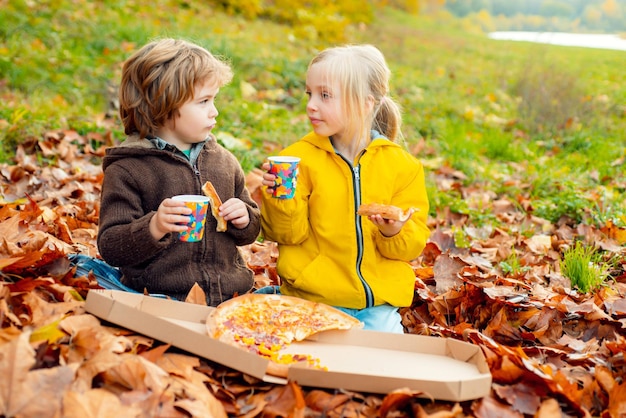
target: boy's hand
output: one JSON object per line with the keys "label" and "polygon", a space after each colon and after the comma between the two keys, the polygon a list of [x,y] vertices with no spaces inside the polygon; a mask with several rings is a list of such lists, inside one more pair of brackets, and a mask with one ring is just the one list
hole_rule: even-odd
{"label": "boy's hand", "polygon": [[237,198],[231,198],[225,202],[220,206],[219,211],[220,216],[223,216],[225,220],[231,222],[232,225],[238,229],[242,229],[248,226],[250,220],[248,211],[247,207],[243,201]]}
{"label": "boy's hand", "polygon": [[379,215],[368,216],[368,219],[374,223],[379,229],[382,234],[387,237],[391,237],[395,235],[400,232],[405,223],[409,220],[414,212],[414,208],[410,208],[408,214],[407,220],[403,221],[386,219]]}
{"label": "boy's hand", "polygon": [[157,211],[150,221],[149,227],[151,235],[158,241],[164,237],[168,232],[181,232],[186,230],[189,222],[189,216],[191,213],[191,209],[186,206],[184,202],[167,198],[161,202]]}

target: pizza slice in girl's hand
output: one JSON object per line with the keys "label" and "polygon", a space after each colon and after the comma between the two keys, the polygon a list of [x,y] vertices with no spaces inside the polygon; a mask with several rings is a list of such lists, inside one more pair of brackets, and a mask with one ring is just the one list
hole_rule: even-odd
{"label": "pizza slice in girl's hand", "polygon": [[211,212],[214,217],[217,221],[216,231],[221,232],[226,231],[227,227],[227,221],[223,217],[219,215],[219,208],[222,204],[222,202],[214,187],[210,181],[208,181],[203,184],[202,190],[205,196],[209,197],[209,203],[211,208]]}
{"label": "pizza slice in girl's hand", "polygon": [[[256,294],[252,293],[233,298],[221,304],[209,314],[206,324],[209,335],[226,343],[258,354],[271,360],[267,372],[285,378],[288,368],[278,354],[281,349],[295,341],[301,341],[312,335],[325,330],[360,328],[364,325],[353,317],[331,306],[295,297],[280,295]],[[294,361],[309,360],[309,364],[315,365],[314,359],[307,358],[304,354],[302,359],[289,359]]]}
{"label": "pizza slice in girl's hand", "polygon": [[[357,214],[363,216],[381,215],[383,218],[401,221],[406,221],[410,216],[410,208],[405,211],[400,208],[396,206],[391,205],[387,205],[376,203],[369,203],[367,204],[361,204],[358,209]],[[414,212],[419,209],[413,208]]]}

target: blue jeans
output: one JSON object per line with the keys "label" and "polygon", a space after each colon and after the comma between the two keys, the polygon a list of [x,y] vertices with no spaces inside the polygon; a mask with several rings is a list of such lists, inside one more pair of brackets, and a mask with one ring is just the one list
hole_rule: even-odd
{"label": "blue jeans", "polygon": [[[134,293],[141,293],[125,285],[121,281],[122,273],[116,268],[99,259],[80,254],[69,254],[68,257],[72,266],[76,267],[75,274],[78,276],[84,276],[88,278],[90,271],[96,279],[99,285],[105,289],[124,291]],[[157,294],[150,294],[150,296],[163,298],[167,298],[167,295]]]}
{"label": "blue jeans", "polygon": [[[401,316],[398,311],[399,308],[387,304],[361,309],[354,309],[339,307],[334,307],[350,315],[364,323],[364,329],[369,330],[382,331],[396,333],[404,333],[404,329],[401,322]],[[278,286],[267,286],[255,291],[255,293],[268,294],[281,294]]]}

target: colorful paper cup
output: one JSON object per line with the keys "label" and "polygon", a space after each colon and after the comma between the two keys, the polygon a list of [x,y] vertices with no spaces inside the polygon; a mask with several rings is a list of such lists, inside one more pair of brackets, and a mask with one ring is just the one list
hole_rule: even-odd
{"label": "colorful paper cup", "polygon": [[207,213],[210,208],[208,197],[200,195],[178,195],[171,198],[174,200],[186,202],[184,204],[192,210],[188,224],[188,230],[179,233],[179,240],[187,242],[194,242],[201,241],[203,237]]}
{"label": "colorful paper cup", "polygon": [[298,166],[300,161],[300,157],[284,156],[273,156],[268,158],[270,166],[269,173],[276,175],[275,186],[270,188],[273,197],[281,199],[288,199],[293,198],[296,189],[298,172]]}

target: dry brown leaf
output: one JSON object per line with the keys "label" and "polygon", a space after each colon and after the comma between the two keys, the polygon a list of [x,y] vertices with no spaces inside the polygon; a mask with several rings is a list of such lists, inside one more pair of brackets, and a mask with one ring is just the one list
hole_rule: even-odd
{"label": "dry brown leaf", "polygon": [[450,410],[445,409],[445,406],[440,407],[440,410],[427,412],[421,404],[416,404],[413,409],[414,409],[415,415],[416,418],[465,418],[465,414],[463,413],[463,409],[459,403],[455,403]]}
{"label": "dry brown leaf", "polygon": [[123,405],[118,397],[106,390],[102,389],[91,389],[82,393],[73,391],[65,393],[63,400],[63,418],[108,418],[131,417],[138,417],[142,416],[142,412],[141,408],[131,405]]}
{"label": "dry brown leaf", "polygon": [[475,417],[480,418],[524,418],[524,415],[519,412],[514,410],[508,405],[499,401],[492,396],[488,396],[483,398],[477,402],[472,404],[472,410]]}
{"label": "dry brown leaf", "polygon": [[611,417],[622,417],[626,416],[626,383],[622,382],[621,384],[615,385],[609,393],[609,397],[610,401],[607,410]]}
{"label": "dry brown leaf", "polygon": [[600,229],[605,234],[610,238],[615,240],[620,245],[626,244],[626,228],[620,228],[614,225],[614,224],[611,220],[607,220],[606,225]]}
{"label": "dry brown leaf", "polygon": [[418,397],[422,397],[424,393],[420,391],[416,391],[406,388],[395,390],[387,394],[384,398],[380,407],[379,412],[381,418],[385,418],[389,416],[392,416],[395,411],[403,409],[407,405],[414,399]]}
{"label": "dry brown leaf", "polygon": [[543,255],[547,254],[552,247],[552,243],[550,235],[534,235],[525,241],[526,246],[533,252],[537,254]]}
{"label": "dry brown leaf", "polygon": [[456,288],[463,282],[458,276],[458,274],[466,264],[458,258],[447,254],[443,254],[437,258],[433,268],[435,281],[436,281],[436,293],[440,294],[450,289]]}
{"label": "dry brown leaf", "polygon": [[30,333],[26,330],[17,338],[0,346],[0,373],[3,377],[0,381],[0,416],[24,416],[53,417],[60,410],[63,392],[69,387],[74,378],[74,368],[67,366],[60,366],[48,369],[29,370],[35,365],[34,351],[29,342]]}
{"label": "dry brown leaf", "polygon": [[164,354],[171,346],[171,344],[163,344],[151,349],[147,350],[140,354],[142,357],[154,363],[156,363],[161,359]]}
{"label": "dry brown leaf", "polygon": [[185,299],[185,302],[207,306],[206,295],[203,289],[195,282]]}
{"label": "dry brown leaf", "polygon": [[526,415],[535,415],[539,409],[541,404],[541,397],[545,395],[545,393],[536,389],[531,382],[519,382],[514,384],[505,386],[497,385],[494,390],[500,398],[507,401],[514,410]]}
{"label": "dry brown leaf", "polygon": [[555,399],[545,399],[541,404],[539,408],[534,416],[536,418],[562,418],[563,413],[557,400]]}
{"label": "dry brown leaf", "polygon": [[174,353],[165,353],[164,355],[157,359],[156,364],[171,375],[175,375],[185,379],[190,379],[195,372],[195,368],[200,365],[200,361],[198,357]]}
{"label": "dry brown leaf", "polygon": [[168,385],[169,375],[159,367],[139,356],[134,356],[126,353],[119,356],[120,360],[117,364],[105,370],[102,374],[102,379],[104,383],[110,386],[116,386],[124,388],[128,390],[149,391],[155,393],[162,393]]}
{"label": "dry brown leaf", "polygon": [[306,403],[308,407],[316,411],[323,412],[332,411],[344,404],[351,398],[343,393],[330,393],[320,390],[311,390],[306,396]]}
{"label": "dry brown leaf", "polygon": [[32,316],[29,318],[24,317],[23,320],[28,322],[28,324],[34,327],[42,326],[60,319],[65,318],[67,314],[75,312],[82,308],[84,302],[75,300],[67,302],[48,302],[43,299],[34,292],[30,292],[24,295],[23,303],[28,306]]}
{"label": "dry brown leaf", "polygon": [[[175,391],[177,400],[174,405],[188,411],[192,416],[205,417],[226,418],[227,416],[224,406],[222,404],[207,387],[206,382],[209,380],[205,374],[190,369],[188,376],[172,376],[172,384],[169,389]],[[187,400],[181,400],[184,396]],[[178,358],[180,363],[181,358]]]}
{"label": "dry brown leaf", "polygon": [[20,406],[13,406],[20,403],[17,398],[21,389],[25,384],[28,372],[35,363],[34,357],[35,353],[29,342],[29,332],[23,332],[18,337],[0,346],[0,373],[3,377],[0,381],[0,415],[4,415],[13,416]]}
{"label": "dry brown leaf", "polygon": [[289,381],[286,385],[270,392],[266,398],[267,404],[263,410],[263,416],[270,418],[286,417],[293,418],[303,418],[306,404],[302,390],[302,388],[292,381]]}

